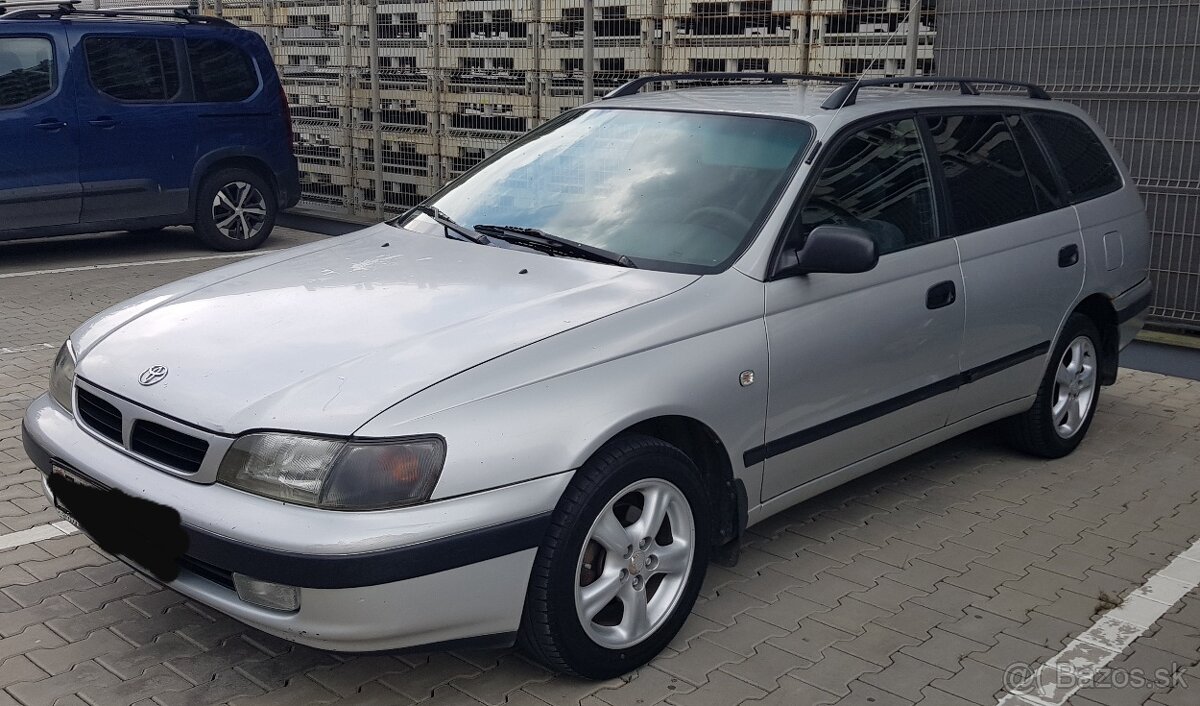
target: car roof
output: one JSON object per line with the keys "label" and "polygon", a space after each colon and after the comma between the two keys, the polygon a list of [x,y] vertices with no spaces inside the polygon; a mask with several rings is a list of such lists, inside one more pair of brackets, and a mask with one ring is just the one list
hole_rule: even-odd
{"label": "car roof", "polygon": [[896,88],[871,86],[862,88],[853,104],[835,111],[821,107],[839,86],[834,84],[805,81],[787,85],[756,85],[712,86],[645,92],[588,103],[588,108],[624,108],[733,114],[802,120],[821,128],[827,127],[836,115],[841,124],[887,112],[941,108],[969,108],[1038,109],[1082,113],[1068,104],[1058,101],[1031,98],[1014,94],[962,95],[959,91]]}

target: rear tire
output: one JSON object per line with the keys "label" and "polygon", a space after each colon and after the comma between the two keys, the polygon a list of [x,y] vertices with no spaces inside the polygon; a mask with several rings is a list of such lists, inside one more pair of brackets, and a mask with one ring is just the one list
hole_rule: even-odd
{"label": "rear tire", "polygon": [[708,565],[711,534],[711,511],[698,468],[681,450],[656,438],[632,434],[608,443],[579,470],[557,505],[534,563],[519,634],[519,643],[534,658],[553,670],[590,679],[606,679],[626,673],[650,661],[674,638],[691,611]]}
{"label": "rear tire", "polygon": [[1017,449],[1036,456],[1053,459],[1068,455],[1081,443],[1093,420],[1099,397],[1103,350],[1101,336],[1095,323],[1086,315],[1074,313],[1068,319],[1057,344],[1051,353],[1048,366],[1031,409],[1005,421],[1004,430],[1008,442]]}
{"label": "rear tire", "polygon": [[268,180],[248,169],[233,167],[219,170],[205,177],[202,182],[197,197],[195,230],[202,242],[215,249],[225,251],[247,251],[260,247],[272,233],[278,210],[278,201],[274,190]]}

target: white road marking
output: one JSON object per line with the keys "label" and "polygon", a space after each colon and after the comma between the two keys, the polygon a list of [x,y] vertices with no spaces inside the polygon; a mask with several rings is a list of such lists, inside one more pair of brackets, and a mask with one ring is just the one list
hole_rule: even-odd
{"label": "white road marking", "polygon": [[5,550],[31,543],[73,534],[79,531],[75,526],[65,520],[58,522],[37,526],[21,531],[0,535],[0,550]]}
{"label": "white road marking", "polygon": [[1074,694],[1089,683],[1094,675],[1117,657],[1181,599],[1200,584],[1200,539],[1133,592],[1117,607],[1106,613],[1090,628],[1081,634],[1060,652],[1035,669],[1023,683],[1009,686],[1008,693],[998,701],[999,706],[1062,706]]}
{"label": "white road marking", "polygon": [[155,260],[136,261],[119,263],[109,263],[71,267],[7,273],[0,274],[0,279],[16,278],[67,273],[141,266],[172,264],[221,259],[245,258],[273,252],[283,248],[275,248],[248,252],[231,253]]}
{"label": "white road marking", "polygon": [[56,347],[55,344],[44,343],[40,344],[12,348],[6,347],[0,347],[0,355],[10,354],[14,354],[30,352],[46,349],[52,349]]}

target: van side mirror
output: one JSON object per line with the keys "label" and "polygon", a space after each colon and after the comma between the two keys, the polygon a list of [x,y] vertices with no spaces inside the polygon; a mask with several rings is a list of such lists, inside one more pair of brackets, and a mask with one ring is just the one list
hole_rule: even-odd
{"label": "van side mirror", "polygon": [[802,249],[796,250],[785,250],[782,256],[780,266],[776,269],[775,278],[779,278],[812,273],[860,273],[872,270],[878,262],[878,253],[874,239],[864,229],[844,226],[824,225],[816,228],[809,234]]}

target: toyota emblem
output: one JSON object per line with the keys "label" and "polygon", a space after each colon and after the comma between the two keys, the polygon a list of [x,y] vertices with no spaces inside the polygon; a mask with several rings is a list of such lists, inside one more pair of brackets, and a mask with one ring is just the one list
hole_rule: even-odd
{"label": "toyota emblem", "polygon": [[139,380],[141,385],[146,386],[152,386],[163,380],[168,375],[168,368],[161,365],[156,365],[149,368],[142,373]]}

